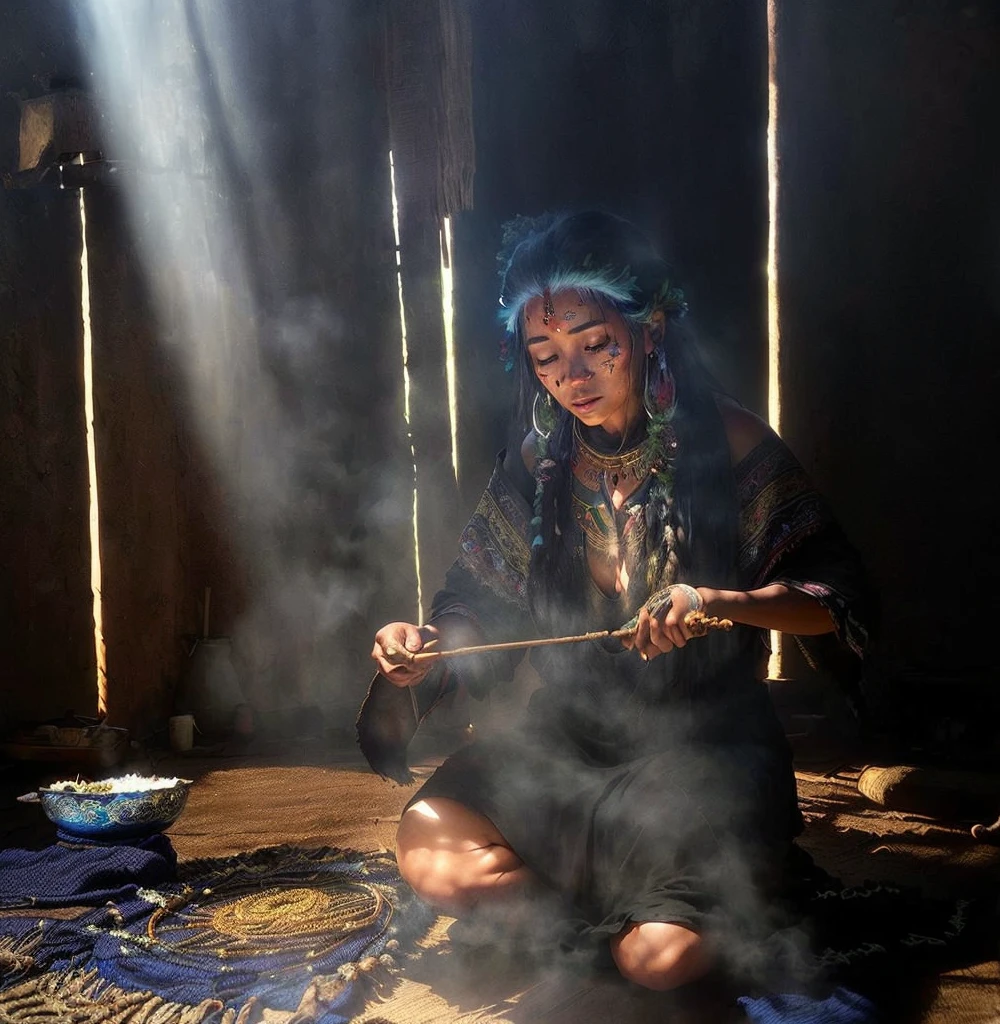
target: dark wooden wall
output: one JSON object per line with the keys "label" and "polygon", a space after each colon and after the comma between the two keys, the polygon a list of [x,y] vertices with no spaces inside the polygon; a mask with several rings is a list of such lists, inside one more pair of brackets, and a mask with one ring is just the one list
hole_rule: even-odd
{"label": "dark wooden wall", "polygon": [[[86,457],[82,409],[81,323],[79,309],[80,275],[78,253],[80,226],[76,195],[65,195],[50,203],[35,195],[21,195],[3,204],[0,214],[0,265],[4,313],[0,321],[0,343],[4,352],[0,404],[0,443],[3,449],[4,479],[0,500],[0,528],[3,544],[0,596],[0,676],[4,683],[3,717],[17,718],[41,708],[54,715],[72,706],[93,713],[95,648],[91,612]],[[81,686],[89,697],[81,704]]]}
{"label": "dark wooden wall", "polygon": [[996,396],[1000,382],[1000,176],[1000,132],[1000,16],[994,4],[821,2],[779,4],[782,114],[781,327],[784,341],[783,432],[834,504],[869,566],[882,600],[882,624],[867,670],[869,690],[889,724],[917,745],[959,757],[972,749],[997,751],[996,715],[1000,709],[990,621],[997,606],[994,583],[1000,566],[991,468],[997,439]]}
{"label": "dark wooden wall", "polygon": [[[91,608],[86,455],[82,401],[82,323],[80,315],[80,223],[77,195],[0,192],[0,503],[0,721],[13,722],[35,714],[56,715],[71,707],[90,714],[96,709],[95,652]],[[74,34],[64,32],[64,11],[45,1],[36,5],[12,3],[4,10],[3,66],[5,82],[0,94],[0,163],[5,171],[16,166],[20,110],[12,91],[16,80],[32,86],[34,76],[77,69]]]}

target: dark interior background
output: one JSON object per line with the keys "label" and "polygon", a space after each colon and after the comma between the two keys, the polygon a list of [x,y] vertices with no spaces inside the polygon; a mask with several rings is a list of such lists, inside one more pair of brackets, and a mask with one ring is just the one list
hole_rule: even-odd
{"label": "dark interior background", "polygon": [[[197,427],[169,307],[153,301],[164,272],[139,249],[123,186],[87,187],[110,721],[149,735],[170,714],[186,668],[185,638],[200,632],[204,588],[212,587],[212,631],[231,636],[245,694],[260,710],[310,708],[330,727],[349,726],[367,681],[371,633],[385,620],[416,615],[413,552],[406,511],[412,459],[405,425],[388,155],[391,130],[384,48],[395,1],[267,5],[175,3],[173,7],[199,64],[208,117],[192,129],[227,172],[219,209],[249,270],[241,291],[221,281],[219,303],[238,302],[241,314],[213,321],[202,342],[221,357],[228,465]],[[882,598],[882,619],[863,678],[873,724],[915,752],[947,761],[996,756],[999,695],[991,648],[1000,560],[992,497],[1000,308],[1000,21],[992,6],[940,0],[777,2],[783,432],[863,553]],[[674,262],[711,368],[749,408],[767,412],[767,4],[729,0],[491,0],[469,5],[475,172],[472,209],[454,211],[461,475],[456,486],[442,455],[444,383],[431,212],[409,193],[401,214],[404,284],[410,283],[413,439],[421,492],[421,577],[432,590],[504,439],[511,383],[498,358],[496,251],[505,219],[555,208],[601,205],[643,223]],[[9,187],[0,191],[0,717],[3,725],[95,709],[81,354],[78,192],[16,183],[20,102],[71,85],[89,91],[93,39],[68,0],[7,0],[0,18],[0,164]],[[255,515],[245,487],[262,444],[253,402],[266,385],[270,416],[293,441],[285,469],[295,496],[275,516]],[[229,47],[236,91],[251,112],[255,161],[246,162],[215,64],[220,47]],[[132,156],[127,175],[153,173],[139,154],[115,154],[115,125],[101,123],[105,156]],[[306,372],[287,343],[289,322],[309,336]],[[323,600],[295,603],[300,579],[316,583]]]}

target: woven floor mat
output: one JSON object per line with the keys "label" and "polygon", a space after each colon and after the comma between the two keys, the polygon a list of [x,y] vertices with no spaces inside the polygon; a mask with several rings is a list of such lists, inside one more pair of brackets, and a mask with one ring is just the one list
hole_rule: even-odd
{"label": "woven floor mat", "polygon": [[[0,1020],[28,1024],[59,1021],[146,1024],[180,1020],[194,1024],[276,1024],[284,1016],[301,1024],[347,1024],[370,991],[389,990],[402,959],[411,954],[435,917],[400,878],[394,858],[385,852],[359,852],[337,848],[281,845],[230,856],[182,862],[178,878],[92,908],[84,919],[41,926],[0,915],[0,976],[7,984],[0,992]],[[59,855],[89,859],[95,851],[83,849]]]}
{"label": "woven floor mat", "polygon": [[[399,814],[418,784],[404,788],[381,780],[359,765],[277,766],[259,763],[225,763],[179,758],[156,766],[160,773],[197,778],[186,809],[169,833],[182,861],[292,842],[310,846],[330,845],[365,850],[392,848]],[[401,976],[382,998],[371,998],[355,1018],[357,1024],[656,1024],[688,1024],[673,1012],[666,1018],[663,1001],[643,997],[610,980],[574,977],[532,977],[530,972],[491,977],[490,964],[477,974],[434,954],[448,948],[444,919],[430,934],[420,958],[402,963]],[[869,877],[930,887],[957,882],[979,884],[1000,874],[1000,851],[972,843],[968,833],[919,816],[890,812],[868,805],[855,786],[858,772],[843,771],[832,777],[800,772],[798,785],[808,826],[801,842],[821,865],[854,885]],[[943,976],[919,1024],[1000,1024],[1000,975],[995,961]],[[68,1015],[36,1018],[39,1024],[81,1019]],[[287,1024],[289,1015],[269,1017],[268,1024]],[[161,1024],[153,1019],[128,1024]],[[22,1015],[17,1024],[32,1020]]]}
{"label": "woven floor mat", "polygon": [[167,1001],[149,992],[129,992],[101,980],[95,971],[66,971],[51,973],[29,980],[0,992],[0,1024],[105,1024],[207,1024],[248,1024],[255,1009],[255,1001],[239,1009],[225,1010],[217,1000],[206,1000],[195,1006]]}
{"label": "woven floor mat", "polygon": [[946,892],[1000,871],[1000,850],[974,841],[968,828],[917,814],[881,809],[870,804],[857,790],[857,770],[830,777],[799,772],[797,778],[800,805],[807,825],[800,842],[823,867],[852,885],[867,879],[892,880],[904,885],[918,886],[932,895]]}

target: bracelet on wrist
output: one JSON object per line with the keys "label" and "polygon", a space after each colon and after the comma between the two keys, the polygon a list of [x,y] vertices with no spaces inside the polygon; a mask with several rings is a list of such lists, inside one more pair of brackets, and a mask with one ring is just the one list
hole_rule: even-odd
{"label": "bracelet on wrist", "polygon": [[667,612],[672,604],[672,594],[676,591],[682,592],[689,602],[689,611],[699,612],[703,610],[705,602],[701,595],[694,587],[684,583],[679,583],[670,585],[653,595],[645,604],[650,617],[658,618]]}
{"label": "bracelet on wrist", "polygon": [[689,610],[699,612],[703,610],[705,603],[700,593],[691,585],[684,583],[678,583],[670,586],[666,589],[668,594],[676,590],[682,592],[688,600],[690,606]]}

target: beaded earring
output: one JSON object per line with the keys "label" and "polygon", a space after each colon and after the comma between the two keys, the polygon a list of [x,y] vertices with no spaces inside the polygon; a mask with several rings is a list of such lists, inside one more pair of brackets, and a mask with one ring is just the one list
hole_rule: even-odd
{"label": "beaded earring", "polygon": [[662,471],[667,469],[678,448],[677,436],[671,424],[676,410],[676,392],[675,383],[663,348],[657,345],[646,361],[643,391],[643,404],[649,420],[647,430],[651,461]]}
{"label": "beaded earring", "polygon": [[645,366],[645,374],[643,390],[643,401],[645,410],[650,419],[663,416],[669,421],[673,416],[676,403],[676,393],[674,380],[663,347],[657,346],[647,359]]}
{"label": "beaded earring", "polygon": [[551,481],[555,464],[549,456],[548,446],[549,440],[558,422],[558,406],[548,391],[538,391],[532,403],[532,425],[536,435],[535,492],[533,498],[533,515],[531,520],[532,538],[531,545],[533,549],[542,547],[544,542],[542,533],[544,494],[545,488]]}

